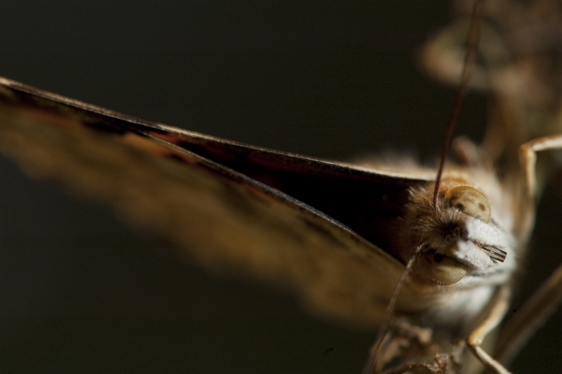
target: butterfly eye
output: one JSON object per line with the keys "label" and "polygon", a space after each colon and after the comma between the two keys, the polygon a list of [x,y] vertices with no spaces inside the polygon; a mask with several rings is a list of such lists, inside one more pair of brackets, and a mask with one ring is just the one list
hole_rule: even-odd
{"label": "butterfly eye", "polygon": [[468,186],[458,186],[453,188],[448,192],[447,197],[451,205],[468,215],[478,219],[489,224],[491,217],[491,206],[486,196],[475,188]]}
{"label": "butterfly eye", "polygon": [[420,258],[414,271],[425,278],[442,285],[451,285],[456,283],[465,277],[469,269],[463,264],[442,254],[431,251],[423,254]]}

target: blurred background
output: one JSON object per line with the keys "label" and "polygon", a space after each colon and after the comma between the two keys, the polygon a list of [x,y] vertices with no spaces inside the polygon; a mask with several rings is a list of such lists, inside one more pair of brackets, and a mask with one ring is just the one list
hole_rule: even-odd
{"label": "blurred background", "polygon": [[[0,4],[0,76],[128,114],[216,136],[306,155],[339,160],[385,150],[410,151],[431,162],[438,151],[455,91],[428,82],[415,66],[415,51],[428,35],[450,21],[449,2],[408,0],[382,1],[224,1],[51,1],[3,0]],[[66,195],[60,188],[28,179],[10,162],[0,158],[0,373],[185,373],[359,373],[376,334],[372,331],[360,331],[309,315],[292,295],[254,282],[214,275],[176,259],[167,245],[134,232],[103,208]],[[537,224],[537,234],[522,292],[529,293],[562,259],[556,211],[561,202],[549,190]],[[561,318],[555,315],[531,342],[515,364],[518,374],[560,367]],[[479,140],[485,121],[485,98],[476,96],[468,101],[459,131]]]}

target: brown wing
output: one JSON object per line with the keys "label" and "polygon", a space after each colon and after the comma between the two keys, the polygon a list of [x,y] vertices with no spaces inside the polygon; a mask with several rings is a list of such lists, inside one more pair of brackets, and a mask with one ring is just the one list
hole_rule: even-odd
{"label": "brown wing", "polygon": [[230,270],[268,280],[286,282],[295,287],[310,305],[322,312],[369,324],[377,323],[404,266],[371,242],[356,233],[371,226],[375,240],[384,241],[386,227],[380,223],[398,216],[405,201],[408,188],[423,181],[367,172],[345,165],[260,149],[140,120],[42,91],[5,79],[0,79],[0,146],[3,152],[15,159],[31,174],[41,178],[56,180],[85,195],[108,203],[122,216],[134,224],[170,238],[182,248],[182,254],[210,268]]}

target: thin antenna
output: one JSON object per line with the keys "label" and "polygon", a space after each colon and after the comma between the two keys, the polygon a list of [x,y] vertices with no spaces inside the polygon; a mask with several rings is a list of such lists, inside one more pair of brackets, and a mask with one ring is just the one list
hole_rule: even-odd
{"label": "thin antenna", "polygon": [[445,159],[451,144],[455,128],[457,124],[461,108],[468,89],[468,84],[475,58],[480,32],[480,23],[483,5],[484,0],[475,0],[472,11],[466,42],[467,48],[465,56],[459,85],[451,113],[446,126],[446,130],[442,144],[440,164],[436,179],[433,200],[433,204],[436,208],[437,197],[444,167]]}
{"label": "thin antenna", "polygon": [[405,269],[400,278],[388,304],[381,327],[379,329],[375,343],[371,351],[370,358],[363,370],[362,374],[373,374],[377,364],[377,358],[381,350],[385,337],[389,330],[393,315],[396,302],[405,283],[407,276],[409,275],[418,255],[424,246],[420,244],[408,262]]}

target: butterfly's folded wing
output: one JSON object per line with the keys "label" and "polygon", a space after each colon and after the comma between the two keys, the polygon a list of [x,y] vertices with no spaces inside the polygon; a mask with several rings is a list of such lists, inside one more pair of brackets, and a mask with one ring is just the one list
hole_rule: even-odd
{"label": "butterfly's folded wing", "polygon": [[[366,234],[361,236],[348,227],[356,224],[345,211],[346,205],[364,212],[363,201],[372,209],[378,206],[381,213],[367,220],[384,231],[381,217],[396,215],[396,208],[384,202],[406,196],[409,186],[422,182],[374,174],[370,177],[363,171],[345,166],[251,147],[140,120],[39,90],[0,77],[0,147],[2,152],[16,160],[30,175],[59,182],[82,195],[107,203],[121,216],[138,227],[163,236],[178,244],[182,255],[212,269],[231,271],[289,285],[300,293],[304,301],[318,311],[357,323],[373,325],[380,320],[387,302],[403,270],[403,265],[366,239],[367,230],[358,225]],[[343,198],[331,194],[342,192],[343,182],[328,183],[335,177],[346,180],[359,193]],[[374,198],[362,196],[372,187]]]}

